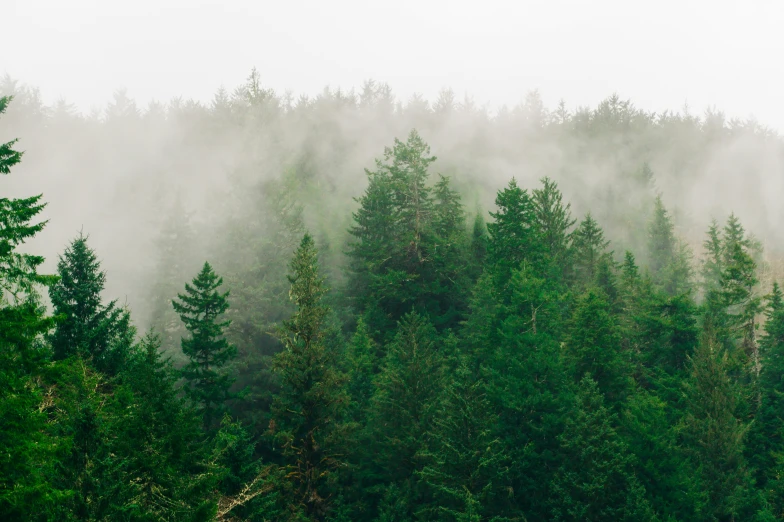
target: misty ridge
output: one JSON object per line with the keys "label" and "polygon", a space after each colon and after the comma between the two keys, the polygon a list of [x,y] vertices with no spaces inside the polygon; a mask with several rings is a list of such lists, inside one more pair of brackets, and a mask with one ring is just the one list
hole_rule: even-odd
{"label": "misty ridge", "polygon": [[[137,325],[149,326],[162,262],[173,240],[182,255],[182,280],[208,258],[223,270],[242,257],[228,250],[227,238],[236,236],[249,243],[265,231],[270,191],[284,190],[302,208],[304,223],[329,250],[330,262],[338,274],[353,209],[368,180],[365,172],[396,138],[404,139],[415,128],[439,158],[431,169],[451,178],[470,215],[494,210],[494,194],[513,177],[525,188],[534,189],[545,175],[556,181],[578,219],[590,212],[604,230],[619,261],[625,250],[642,253],[644,238],[640,233],[650,218],[657,193],[673,216],[677,234],[691,246],[696,267],[710,219],[723,223],[732,211],[765,248],[765,285],[784,274],[778,260],[784,244],[778,229],[784,217],[780,197],[784,190],[784,143],[777,133],[752,121],[726,120],[719,109],[697,114],[687,107],[661,113],[647,113],[613,94],[595,107],[544,106],[537,92],[529,92],[518,106],[492,108],[446,89],[435,100],[397,99],[389,85],[369,81],[356,91],[328,87],[313,97],[265,90],[262,75],[254,68],[246,82],[231,91],[221,88],[210,102],[177,99],[140,106],[122,90],[115,92],[113,101],[84,115],[63,100],[47,107],[36,90],[7,76],[0,81],[0,94],[15,96],[0,124],[0,141],[19,136],[25,159],[3,186],[12,196],[44,192],[46,228],[28,247],[47,258],[46,270],[53,271],[59,251],[81,230],[88,235],[108,274],[105,294],[129,303]],[[196,232],[191,238],[178,237],[172,222]]]}
{"label": "misty ridge", "polygon": [[720,522],[784,520],[784,241],[781,235],[784,143],[778,133],[751,120],[726,120],[719,110],[648,113],[614,94],[593,107],[545,106],[535,90],[514,107],[491,107],[445,89],[434,99],[398,99],[390,85],[368,81],[355,91],[329,87],[312,96],[273,92],[254,68],[244,83],[205,102],[178,99],[142,106],[120,89],[107,105],[83,114],[65,100],[46,106],[37,89],[5,76],[0,87],[0,519],[45,521],[454,522]]}

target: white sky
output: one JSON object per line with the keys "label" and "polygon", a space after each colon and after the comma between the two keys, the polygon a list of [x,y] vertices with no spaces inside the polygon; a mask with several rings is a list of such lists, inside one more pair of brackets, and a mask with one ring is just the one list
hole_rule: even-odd
{"label": "white sky", "polygon": [[687,101],[696,112],[714,104],[730,116],[756,116],[758,120],[784,131],[784,31],[784,0],[541,0],[509,1],[349,0],[0,0],[0,72],[40,88],[47,103],[61,96],[83,109],[106,102],[116,88],[123,87],[140,103],[177,96],[208,100],[221,84],[231,89],[245,78],[253,66],[258,67],[266,87],[315,94],[326,85],[359,88],[364,79],[388,81],[400,99],[419,91],[432,101],[440,88],[447,86],[495,106],[520,102],[528,90],[538,88],[550,108],[562,97],[569,106],[592,105],[615,91],[648,110],[678,109]]}

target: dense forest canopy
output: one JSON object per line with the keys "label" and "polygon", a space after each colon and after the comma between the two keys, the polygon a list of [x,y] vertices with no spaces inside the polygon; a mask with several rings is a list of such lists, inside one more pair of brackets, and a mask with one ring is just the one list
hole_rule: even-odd
{"label": "dense forest canopy", "polygon": [[650,114],[613,95],[594,108],[545,107],[534,91],[518,107],[490,110],[445,89],[436,100],[397,100],[389,86],[368,81],[358,92],[326,89],[315,98],[268,91],[256,70],[234,91],[219,90],[210,103],[176,100],[141,108],[121,90],[106,108],[82,115],[65,101],[46,107],[36,90],[6,77],[0,84],[0,418],[0,518],[7,520],[163,520],[464,521],[603,520],[784,520],[784,311],[780,196],[784,193],[784,140],[752,121],[726,121],[719,111]]}

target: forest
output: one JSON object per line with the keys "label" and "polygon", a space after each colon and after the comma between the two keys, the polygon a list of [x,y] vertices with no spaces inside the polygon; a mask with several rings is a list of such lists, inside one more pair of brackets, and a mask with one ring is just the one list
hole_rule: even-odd
{"label": "forest", "polygon": [[535,91],[516,107],[492,110],[445,89],[433,103],[418,96],[401,103],[386,84],[368,81],[359,92],[327,88],[315,98],[266,90],[256,69],[232,92],[221,88],[210,103],[178,99],[141,108],[122,90],[107,107],[83,115],[65,101],[46,107],[37,90],[6,77],[0,85],[0,519],[40,521],[615,521],[784,521],[784,303],[780,201],[784,188],[784,140],[753,120],[727,120],[720,111],[647,113],[614,95],[592,108],[545,107]]}

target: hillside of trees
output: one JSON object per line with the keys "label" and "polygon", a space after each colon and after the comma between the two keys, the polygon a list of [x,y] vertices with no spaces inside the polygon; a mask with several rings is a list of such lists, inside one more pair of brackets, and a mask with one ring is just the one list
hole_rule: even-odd
{"label": "hillside of trees", "polygon": [[751,121],[725,121],[720,112],[647,114],[614,96],[594,108],[546,110],[534,92],[518,107],[495,113],[445,91],[433,105],[418,97],[400,104],[387,86],[368,82],[359,94],[328,90],[313,100],[263,90],[256,72],[234,92],[219,91],[211,105],[178,100],[142,110],[121,92],[106,110],[83,116],[63,102],[47,108],[36,91],[5,78],[0,87],[0,153],[0,520],[246,521],[784,521],[784,308],[780,198],[784,188],[784,140]]}

